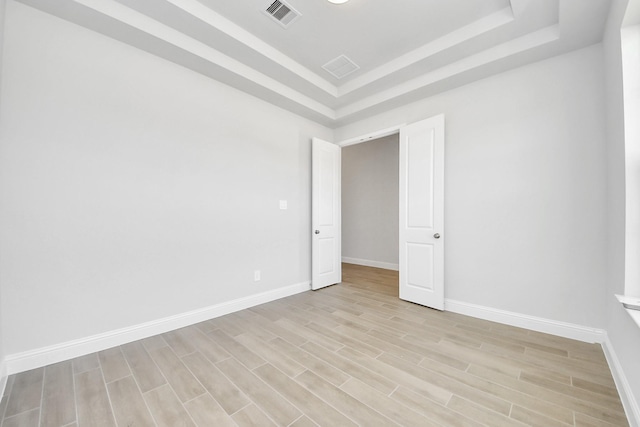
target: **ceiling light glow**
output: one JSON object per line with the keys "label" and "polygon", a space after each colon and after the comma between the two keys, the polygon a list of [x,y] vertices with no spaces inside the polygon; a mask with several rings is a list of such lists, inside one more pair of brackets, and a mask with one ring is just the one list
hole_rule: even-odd
{"label": "ceiling light glow", "polygon": [[336,4],[342,4],[347,2],[349,0],[327,0],[331,3]]}

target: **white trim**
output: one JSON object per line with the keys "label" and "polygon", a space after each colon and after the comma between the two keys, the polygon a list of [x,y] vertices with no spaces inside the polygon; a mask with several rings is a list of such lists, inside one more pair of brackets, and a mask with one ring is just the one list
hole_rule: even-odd
{"label": "white trim", "polygon": [[[277,64],[294,73],[335,98],[338,96],[338,88],[320,76],[254,35],[198,1],[190,0],[169,0],[170,3],[186,12],[196,19],[204,22],[231,37]],[[291,9],[293,9],[291,5],[286,5]],[[301,13],[296,11],[299,17]],[[266,12],[263,8],[261,11]]]}
{"label": "white trim", "polygon": [[479,69],[490,64],[495,64],[501,60],[505,60],[529,50],[554,43],[560,43],[560,24],[554,24],[495,46],[432,70],[390,88],[379,91],[338,108],[335,111],[336,119],[339,121],[390,101],[416,92],[420,89],[433,86],[455,76],[460,76],[464,73]]}
{"label": "white trim", "polygon": [[640,310],[636,309],[628,308],[626,304],[631,304],[632,306],[637,307],[640,300],[639,298],[624,295],[620,295],[616,294],[615,296],[619,302],[623,305],[624,310],[629,314],[636,324],[640,327]]}
{"label": "white trim", "polygon": [[605,334],[602,345],[605,356],[609,366],[627,417],[631,427],[640,427],[640,407],[637,399],[634,397],[633,392],[627,380],[619,360],[615,352],[612,344],[607,334]]}
{"label": "white trim", "polygon": [[482,18],[430,42],[391,61],[371,70],[348,82],[338,88],[338,96],[342,97],[412,65],[473,39],[508,24],[512,23],[515,19],[512,6],[510,5],[505,8]]}
{"label": "white trim", "polygon": [[488,307],[449,299],[445,299],[445,310],[482,319],[545,333],[590,343],[603,343],[607,333],[602,329],[593,328],[575,324],[557,321]]}
{"label": "white trim", "polygon": [[310,290],[310,282],[307,281],[265,292],[168,317],[112,331],[54,345],[7,356],[5,360],[5,369],[9,374],[13,374],[44,366],[95,352],[194,324],[275,300]]}
{"label": "white trim", "polygon": [[377,261],[361,259],[346,257],[342,257],[342,262],[344,263],[353,264],[372,267],[390,270],[399,271],[399,265],[397,264]]}
{"label": "white trim", "polygon": [[400,124],[387,128],[378,130],[367,134],[352,138],[342,141],[337,144],[341,147],[345,147],[349,146],[354,145],[372,140],[381,138],[398,133],[399,133],[401,128],[407,125],[405,124]]}
{"label": "white trim", "polygon": [[[3,396],[6,388],[8,378],[7,365],[6,360],[3,360],[0,364],[0,398]],[[2,415],[1,413],[0,416]]]}
{"label": "white trim", "polygon": [[[79,4],[99,13],[136,29],[197,57],[207,62],[221,67],[240,77],[252,82],[267,90],[280,95],[328,119],[333,120],[337,119],[335,110],[311,97],[306,95],[246,64],[194,38],[148,16],[143,13],[128,7],[114,0],[74,0]],[[337,89],[331,88],[330,91],[337,93]],[[327,85],[323,85],[322,89],[327,90]],[[299,71],[301,67],[295,67],[295,71]],[[198,4],[195,2],[191,2],[191,6]],[[287,65],[293,65],[289,61]]]}

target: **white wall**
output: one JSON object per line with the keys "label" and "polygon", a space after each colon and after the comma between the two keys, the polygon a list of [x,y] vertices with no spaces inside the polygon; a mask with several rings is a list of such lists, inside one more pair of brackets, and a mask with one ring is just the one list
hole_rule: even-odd
{"label": "white wall", "polygon": [[606,161],[602,48],[598,45],[523,67],[441,94],[336,130],[336,140],[341,140],[444,113],[446,122],[445,165],[445,298],[552,320],[599,328],[605,325],[604,311],[606,258]]}
{"label": "white wall", "polygon": [[[607,308],[607,319],[606,328],[610,342],[631,394],[630,401],[635,401],[637,411],[640,394],[640,363],[638,363],[640,352],[640,330],[613,295],[625,293],[625,145],[621,43],[620,27],[628,0],[614,0],[603,42],[604,52],[606,105],[607,119],[606,135],[607,151],[607,237],[608,268],[607,273],[607,292],[604,300]],[[640,422],[640,414],[636,413],[636,422]]]}
{"label": "white wall", "polygon": [[[2,94],[0,158],[0,274],[6,352],[13,354],[121,328],[310,280],[310,137],[332,138],[332,131],[161,59],[12,1],[8,3]],[[253,282],[253,271],[262,269],[262,282]],[[288,200],[289,210],[279,210],[278,200]]]}
{"label": "white wall", "polygon": [[395,134],[382,138],[342,148],[342,254],[344,258],[373,262],[365,265],[376,265],[391,268],[398,265],[398,232],[399,151],[399,135]]}
{"label": "white wall", "polygon": [[[2,395],[6,384],[5,357],[3,334],[3,319],[2,312],[0,312],[0,395]],[[2,80],[3,56],[4,35],[6,0],[0,0],[0,87]],[[1,273],[0,276],[0,309],[2,305],[2,288]],[[0,116],[0,136],[2,132],[2,122]]]}

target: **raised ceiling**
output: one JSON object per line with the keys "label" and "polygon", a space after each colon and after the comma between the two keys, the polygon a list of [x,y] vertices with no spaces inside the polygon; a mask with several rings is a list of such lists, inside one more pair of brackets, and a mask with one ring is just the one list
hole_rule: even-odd
{"label": "raised ceiling", "polygon": [[[302,15],[285,29],[264,12],[274,0],[18,0],[24,3],[145,50],[328,126],[335,127],[522,65],[601,42],[611,0],[362,0],[353,0],[338,6],[323,0],[283,0]],[[330,74],[321,66],[343,54],[360,67],[340,80]]]}

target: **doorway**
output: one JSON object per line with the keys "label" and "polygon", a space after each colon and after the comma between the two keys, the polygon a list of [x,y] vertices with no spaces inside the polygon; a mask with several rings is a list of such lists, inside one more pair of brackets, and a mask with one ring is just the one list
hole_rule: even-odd
{"label": "doorway", "polygon": [[342,260],[346,263],[399,271],[399,132],[390,135],[370,140],[364,143],[347,146],[342,149]]}
{"label": "doorway", "polygon": [[[401,299],[441,310],[444,308],[444,114],[427,119],[351,140],[336,145],[314,138],[312,142],[312,227],[314,235],[312,242],[312,289],[340,282],[342,255],[342,221],[341,148],[399,133],[398,156],[398,251],[399,295]],[[322,251],[321,243],[328,239],[320,235],[321,212],[326,212],[325,218],[333,218],[336,234],[331,240],[334,244],[331,251]],[[337,272],[336,278],[325,282],[320,279],[322,271],[319,266],[335,266],[329,270]],[[382,173],[374,168],[370,181]],[[355,190],[354,198],[359,198],[364,189]],[[321,148],[332,155],[323,156]],[[375,235],[377,230],[368,230]],[[344,255],[349,259],[349,252]],[[355,222],[362,221],[356,217]]]}

